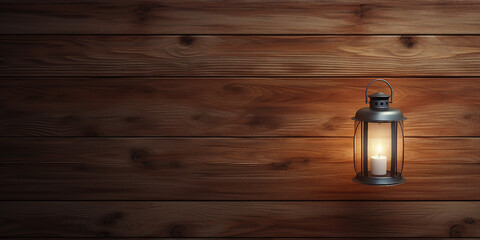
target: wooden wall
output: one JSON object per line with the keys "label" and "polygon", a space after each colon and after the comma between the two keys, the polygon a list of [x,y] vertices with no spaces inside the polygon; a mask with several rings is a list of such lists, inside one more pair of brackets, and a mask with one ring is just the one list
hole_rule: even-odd
{"label": "wooden wall", "polygon": [[[292,238],[317,237],[350,239],[358,237],[415,238],[480,237],[480,2],[472,0],[445,1],[331,0],[234,1],[180,0],[175,1],[127,0],[68,1],[64,0],[0,0],[0,237],[88,238],[93,237],[143,238],[168,237],[212,238]],[[370,187],[353,183],[352,150],[353,123],[350,119],[358,108],[364,107],[364,87],[375,78],[386,78],[394,87],[394,107],[400,108],[409,119],[405,123],[406,184],[394,187]],[[380,83],[371,90],[387,91]]]}

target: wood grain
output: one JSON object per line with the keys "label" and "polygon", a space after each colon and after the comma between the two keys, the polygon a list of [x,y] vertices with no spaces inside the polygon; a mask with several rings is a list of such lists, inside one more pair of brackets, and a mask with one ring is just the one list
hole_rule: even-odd
{"label": "wood grain", "polygon": [[311,1],[305,0],[261,1],[233,1],[182,0],[170,1],[136,0],[132,1],[122,0],[82,1],[52,0],[37,2],[33,1],[4,0],[0,1],[0,33],[5,34],[420,34],[480,34],[480,2],[471,0],[450,1],[415,1],[411,0],[398,2],[385,0],[368,0],[364,1],[344,0]]}
{"label": "wood grain", "polygon": [[5,237],[15,236],[86,237],[100,236],[105,237],[310,237],[314,236],[323,237],[446,237],[480,237],[480,203],[476,202],[357,202],[353,201],[341,202],[147,202],[5,202],[0,205],[2,225],[0,236]]}
{"label": "wood grain", "polygon": [[480,76],[480,36],[5,36],[0,39],[0,76],[383,76]]}
{"label": "wood grain", "polygon": [[[279,237],[280,238],[261,237],[257,238],[253,237],[248,237],[248,239],[255,240],[284,240],[282,239],[289,240],[315,239],[330,240],[358,240],[359,238],[352,237],[348,238],[340,238],[336,237],[334,238],[312,237],[291,238]],[[459,238],[448,237],[442,238],[427,238],[423,237],[421,238],[407,238],[410,240],[470,240],[468,239],[476,240],[476,238],[467,238],[463,237]],[[57,240],[59,239],[54,237],[50,238],[42,237],[38,238],[34,237],[30,238],[24,238],[20,237],[8,238],[2,238],[2,239],[11,240]],[[167,238],[163,237],[159,238],[145,237],[144,238],[140,237],[129,237],[128,240],[156,240],[175,239],[179,239],[174,237]],[[217,239],[222,240],[229,239],[233,239],[228,237],[200,238],[197,237],[193,238],[188,238],[182,237],[183,240],[202,240],[207,239],[212,240]],[[375,237],[376,240],[403,240],[406,238],[398,238],[394,237],[382,238]],[[98,240],[98,237],[91,237],[93,238],[86,237],[82,237],[82,239],[87,240]],[[109,240],[116,240],[125,239],[125,238],[108,237]]]}
{"label": "wood grain", "polygon": [[[252,237],[248,237],[248,239],[255,240],[284,240],[282,239],[289,240],[315,239],[330,240],[358,240],[359,238],[352,237],[348,238],[340,238],[336,237],[334,238],[312,237],[290,238],[281,237],[277,238],[263,237],[258,238]],[[442,238],[427,238],[423,237],[421,238],[407,238],[410,240],[470,240],[468,239],[476,240],[476,238],[467,238],[463,237],[459,238],[448,237]],[[17,237],[9,238],[3,238],[1,239],[12,240],[58,240],[58,238],[54,238],[42,237],[38,238],[34,237],[30,238],[22,238]],[[179,239],[174,237],[166,238],[165,237],[157,238],[147,237],[143,238],[133,237],[135,238],[129,237],[128,240],[154,240],[175,239]],[[196,238],[187,238],[183,237],[182,240],[196,240],[194,239],[201,240],[208,239],[212,240],[217,239],[223,240],[228,239],[233,239],[228,237],[200,238],[194,237]],[[381,238],[375,237],[376,240],[401,240],[406,239],[401,237],[397,238],[395,237]],[[87,240],[98,240],[98,237],[94,237],[90,238],[86,237],[82,237],[82,239]],[[108,237],[109,240],[116,240],[125,239],[125,238]]]}
{"label": "wood grain", "polygon": [[[359,108],[368,107],[364,102],[364,90],[371,78],[210,78],[110,78],[106,79],[88,78],[7,78],[0,82],[0,136],[7,136],[349,136],[353,136],[353,122],[351,118]],[[480,136],[480,95],[480,78],[386,78],[394,86],[394,102],[392,106],[401,109],[407,117],[405,132],[406,136]],[[390,93],[385,84],[371,85],[370,92],[381,91]]]}
{"label": "wood grain", "polygon": [[[275,239],[314,237],[329,239],[412,239],[480,237],[480,70],[480,2],[472,0],[445,1],[331,0],[234,1],[180,0],[176,1],[128,0],[73,1],[67,0],[0,0],[0,120],[0,237],[38,239],[115,237],[144,239],[189,237],[193,239],[230,239],[234,238]],[[352,114],[363,105],[363,89],[375,77],[387,78],[394,86],[394,107],[402,109],[407,117],[405,184],[387,188],[363,186],[352,182]],[[384,85],[371,90],[385,91]]]}
{"label": "wood grain", "polygon": [[0,163],[0,183],[1,200],[480,200],[480,138],[406,139],[406,161],[404,175],[408,181],[401,186],[383,188],[360,185],[350,180],[354,175],[352,159],[352,140],[348,138],[243,138],[239,139],[223,138],[122,138],[118,139],[100,138],[53,138],[11,139],[0,139],[2,148]]}

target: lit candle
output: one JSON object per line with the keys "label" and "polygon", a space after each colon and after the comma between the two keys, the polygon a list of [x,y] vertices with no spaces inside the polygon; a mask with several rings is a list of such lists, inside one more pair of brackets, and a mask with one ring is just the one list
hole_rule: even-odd
{"label": "lit candle", "polygon": [[373,156],[371,156],[371,173],[374,175],[386,175],[387,173],[387,157],[381,155],[381,146],[379,143],[377,146],[377,155]]}

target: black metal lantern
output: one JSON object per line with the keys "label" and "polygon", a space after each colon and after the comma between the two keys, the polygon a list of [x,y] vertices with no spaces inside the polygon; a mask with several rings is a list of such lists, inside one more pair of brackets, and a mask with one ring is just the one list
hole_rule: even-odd
{"label": "black metal lantern", "polygon": [[[354,129],[354,167],[356,174],[353,181],[363,184],[370,185],[387,186],[396,185],[406,182],[402,175],[404,163],[404,130],[403,121],[405,118],[400,110],[388,106],[393,100],[393,90],[391,85],[386,81],[382,79],[376,79],[368,84],[365,91],[365,100],[367,104],[370,103],[370,107],[359,109],[356,113],[355,117],[351,119],[355,120]],[[385,83],[390,87],[391,95],[380,92],[368,95],[368,86],[377,81],[381,81]]]}

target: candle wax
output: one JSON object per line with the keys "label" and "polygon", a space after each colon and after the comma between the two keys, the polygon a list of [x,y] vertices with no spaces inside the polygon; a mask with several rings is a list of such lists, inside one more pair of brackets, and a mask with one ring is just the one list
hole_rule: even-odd
{"label": "candle wax", "polygon": [[379,155],[381,156],[371,156],[371,173],[374,175],[386,175],[387,173],[387,158],[388,157],[384,156]]}

